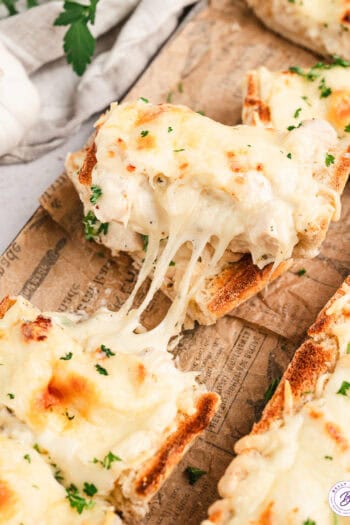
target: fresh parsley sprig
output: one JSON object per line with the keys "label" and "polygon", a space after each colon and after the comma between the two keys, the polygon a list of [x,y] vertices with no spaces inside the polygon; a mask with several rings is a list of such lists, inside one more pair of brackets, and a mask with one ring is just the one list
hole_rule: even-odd
{"label": "fresh parsley sprig", "polygon": [[96,41],[89,28],[89,24],[94,24],[95,20],[97,4],[99,0],[89,0],[89,5],[84,5],[74,1],[66,0],[63,7],[64,9],[59,15],[54,22],[54,26],[70,26],[65,34],[63,47],[65,52],[68,63],[72,65],[74,71],[80,76],[85,72],[87,65],[91,63],[91,59],[94,53]]}

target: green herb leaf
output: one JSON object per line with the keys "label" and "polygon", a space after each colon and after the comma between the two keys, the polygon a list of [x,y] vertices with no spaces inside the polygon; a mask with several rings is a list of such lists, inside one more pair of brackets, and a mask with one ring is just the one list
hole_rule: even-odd
{"label": "green herb leaf", "polygon": [[347,346],[346,353],[349,354],[350,354],[350,343],[348,343]]}
{"label": "green herb leaf", "polygon": [[333,164],[334,164],[335,160],[335,157],[332,155],[328,153],[327,152],[325,159],[325,163],[327,167],[328,167]]}
{"label": "green herb leaf", "polygon": [[86,240],[91,241],[93,240],[101,234],[107,234],[108,230],[109,223],[101,223],[96,217],[91,210],[83,217],[84,235]]}
{"label": "green herb leaf", "polygon": [[[56,468],[55,473],[54,471],[54,476],[56,480],[56,481],[61,482],[65,479],[64,478],[60,469]],[[54,468],[58,466],[54,464],[53,464],[52,465]]]}
{"label": "green herb leaf", "polygon": [[325,455],[324,458],[324,459],[329,460],[333,460],[333,457],[329,455]]}
{"label": "green herb leaf", "polygon": [[98,490],[94,484],[90,483],[84,482],[84,486],[83,491],[87,496],[93,497],[98,491]]}
{"label": "green herb leaf", "polygon": [[350,124],[349,124],[345,126],[344,131],[348,133],[350,132]]}
{"label": "green herb leaf", "polygon": [[26,454],[22,457],[29,463],[31,463],[31,458],[29,454]]}
{"label": "green herb leaf", "polygon": [[308,519],[302,523],[304,524],[302,525],[316,525],[316,522],[314,520]]}
{"label": "green herb leaf", "polygon": [[141,236],[143,240],[143,250],[146,252],[148,248],[149,241],[149,237],[150,236],[141,234]]}
{"label": "green herb leaf", "polygon": [[337,392],[337,394],[344,395],[342,396],[347,396],[347,393],[350,388],[350,382],[344,381],[343,381],[341,386]]}
{"label": "green herb leaf", "polygon": [[173,130],[173,129],[170,125],[168,128],[168,133],[172,132]]}
{"label": "green herb leaf", "polygon": [[59,26],[70,26],[64,37],[64,50],[66,54],[67,62],[72,65],[74,71],[80,76],[85,72],[87,66],[90,62],[95,50],[95,38],[91,33],[87,23],[94,24],[98,0],[90,0],[89,4],[85,5],[67,0],[64,3],[64,9],[54,21],[54,25]]}
{"label": "green herb leaf", "polygon": [[312,105],[307,96],[301,96],[301,98],[305,101],[308,106],[312,106]]}
{"label": "green herb leaf", "polygon": [[175,261],[170,261],[169,266],[175,266],[176,262],[175,264]]}
{"label": "green herb leaf", "polygon": [[188,478],[190,485],[194,485],[203,475],[207,474],[207,472],[203,470],[196,467],[188,466],[185,470],[185,472]]}
{"label": "green herb leaf", "polygon": [[274,393],[275,392],[280,381],[280,378],[278,377],[273,380],[268,387],[264,395],[264,399],[266,403],[271,399]]}
{"label": "green herb leaf", "polygon": [[337,55],[333,55],[332,60],[333,58],[333,66],[338,66],[343,67],[345,68],[350,67],[350,61],[348,61]]}
{"label": "green herb leaf", "polygon": [[179,82],[178,85],[178,91],[179,93],[183,93],[183,86],[182,82]]}
{"label": "green herb leaf", "polygon": [[15,397],[16,396],[12,393],[7,393],[7,395],[10,399],[14,399]]}
{"label": "green herb leaf", "polygon": [[42,454],[43,452],[40,448],[38,444],[39,443],[35,443],[33,446],[33,450],[34,448],[38,453]]}
{"label": "green herb leaf", "polygon": [[320,97],[323,98],[327,98],[332,93],[332,89],[325,84],[325,80],[326,79],[322,78],[318,88],[320,91]]}
{"label": "green herb leaf", "polygon": [[292,155],[293,154],[289,153],[287,154],[287,158],[292,159]]}
{"label": "green herb leaf", "polygon": [[70,360],[72,358],[73,354],[72,352],[69,352],[67,353],[63,356],[58,359],[62,360]]}
{"label": "green herb leaf", "polygon": [[307,273],[307,270],[304,268],[299,269],[297,272],[296,272],[299,277],[300,277]]}
{"label": "green herb leaf", "polygon": [[16,8],[16,4],[17,0],[1,0],[0,3],[2,3],[6,8],[10,16],[16,15],[18,12]]}
{"label": "green herb leaf", "polygon": [[85,510],[89,510],[93,508],[95,502],[91,500],[87,501],[84,497],[79,494],[77,487],[72,483],[66,490],[66,498],[69,502],[71,507],[77,510],[78,514],[81,514]]}
{"label": "green herb leaf", "polygon": [[92,204],[96,204],[97,200],[102,196],[102,190],[99,186],[95,185],[93,185],[92,187],[91,185],[91,190],[92,194],[89,199]]}
{"label": "green herb leaf", "polygon": [[299,108],[297,108],[294,114],[294,118],[298,118],[302,109],[300,106]]}
{"label": "green herb leaf", "polygon": [[148,99],[144,97],[140,97],[140,100],[144,102],[145,103],[149,103],[149,100]]}
{"label": "green herb leaf", "polygon": [[149,131],[147,130],[142,130],[140,134],[142,138],[143,137],[146,137],[149,133]]}
{"label": "green herb leaf", "polygon": [[108,376],[109,375],[107,370],[103,367],[98,364],[96,364],[95,367],[99,374],[106,376]]}
{"label": "green herb leaf", "polygon": [[169,92],[167,96],[166,101],[167,103],[171,103],[172,101],[173,93],[171,92]]}
{"label": "green herb leaf", "polygon": [[101,347],[101,350],[105,355],[107,358],[111,358],[109,357],[115,356],[115,352],[114,354],[110,349],[105,346],[106,345],[101,344],[100,349]]}
{"label": "green herb leaf", "polygon": [[93,463],[98,463],[104,468],[108,470],[110,470],[112,464],[116,461],[122,461],[122,459],[118,456],[114,455],[111,451],[102,459],[104,460],[100,460],[96,458],[94,458]]}
{"label": "green herb leaf", "polygon": [[176,153],[181,152],[186,150],[183,148],[178,149],[172,150]]}
{"label": "green herb leaf", "polygon": [[27,0],[26,5],[27,3],[27,8],[30,9],[39,5],[37,1],[38,0]]}

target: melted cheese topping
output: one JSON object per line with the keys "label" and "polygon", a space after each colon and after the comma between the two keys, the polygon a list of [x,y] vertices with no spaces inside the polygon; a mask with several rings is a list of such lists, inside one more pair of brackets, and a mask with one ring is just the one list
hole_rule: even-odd
{"label": "melted cheese topping", "polygon": [[[347,286],[347,294],[334,303],[327,314],[337,313],[339,319],[332,328],[332,332],[339,340],[339,358],[333,373],[321,376],[318,382],[315,398],[305,403],[299,412],[285,417],[283,421],[275,422],[267,432],[245,436],[236,445],[235,450],[239,455],[231,464],[219,484],[219,492],[224,499],[214,504],[211,508],[209,514],[213,519],[203,523],[207,525],[213,522],[228,525],[300,525],[310,519],[318,525],[328,525],[333,522],[333,514],[328,503],[328,494],[333,484],[350,477],[350,392],[339,393],[344,381],[350,383],[350,356],[347,352],[347,346],[350,340],[350,322],[348,314],[344,316],[344,312],[350,312],[350,288]],[[348,519],[339,516],[337,523],[346,525]],[[224,517],[216,522],[214,516],[219,512]]]}
{"label": "melted cheese topping", "polygon": [[[20,297],[0,322],[0,381],[1,387],[0,404],[10,410],[21,424],[15,424],[0,412],[0,424],[9,436],[30,444],[37,443],[45,458],[59,466],[65,485],[72,483],[81,490],[85,482],[94,483],[100,496],[107,496],[116,488],[123,493],[124,483],[155,455],[168,437],[185,417],[195,413],[197,399],[205,389],[196,383],[196,373],[182,372],[175,368],[171,354],[151,345],[141,335],[128,338],[125,332],[118,332],[119,315],[102,309],[85,321],[73,316],[67,317],[63,314],[39,315],[39,311]],[[117,458],[109,462],[110,454]]]}
{"label": "melted cheese topping", "polygon": [[[350,68],[336,67],[327,70],[315,71],[321,75],[316,79],[311,81],[296,73],[289,72],[271,72],[262,66],[256,71],[259,84],[259,98],[269,107],[271,124],[276,129],[285,130],[290,126],[297,126],[305,119],[318,118],[328,120],[335,128],[339,137],[345,137],[350,141],[350,132],[345,131],[346,126],[350,126]],[[320,82],[324,79],[323,85],[332,92],[327,97],[321,97]]]}
{"label": "melted cheese topping", "polygon": [[[156,105],[140,102],[113,106],[110,111],[99,120],[95,140],[97,161],[92,171],[91,185],[100,188],[102,194],[95,203],[91,203],[91,188],[79,183],[79,167],[70,175],[80,194],[86,213],[93,212],[101,223],[109,223],[108,235],[101,235],[101,240],[114,251],[125,249],[126,241],[121,242],[120,228],[148,236],[148,247],[135,289],[124,309],[124,314],[131,305],[137,291],[148,275],[153,274],[152,285],[134,320],[139,317],[163,282],[171,264],[182,259],[185,249],[187,264],[181,275],[181,283],[167,318],[164,341],[179,328],[187,303],[201,288],[206,277],[212,273],[227,249],[236,254],[251,253],[254,263],[261,268],[271,262],[278,263],[291,257],[299,235],[307,231],[311,224],[318,223],[322,210],[330,211],[325,194],[330,192],[320,180],[327,180],[326,154],[336,143],[335,133],[329,125],[320,121],[308,122],[288,134],[247,126],[230,127],[217,123],[182,106]],[[199,259],[206,260],[204,271],[196,271]]]}
{"label": "melted cheese topping", "polygon": [[67,494],[63,486],[56,481],[50,467],[37,451],[3,435],[0,435],[0,524],[5,525],[61,525],[119,525],[121,521],[106,504],[95,498],[93,503],[93,507],[89,510],[83,510],[80,515],[72,508],[66,498]]}

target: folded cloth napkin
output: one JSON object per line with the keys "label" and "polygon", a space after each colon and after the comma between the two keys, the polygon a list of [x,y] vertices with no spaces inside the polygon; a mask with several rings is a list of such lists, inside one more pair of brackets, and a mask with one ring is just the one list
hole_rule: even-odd
{"label": "folded cloth napkin", "polygon": [[[4,45],[14,61],[19,61],[28,77],[39,93],[40,105],[36,122],[27,130],[17,146],[0,158],[0,163],[8,163],[29,161],[56,147],[78,128],[81,123],[94,113],[102,110],[111,102],[121,97],[138,77],[150,59],[175,28],[179,17],[185,7],[196,2],[194,0],[100,0],[97,5],[96,20],[90,31],[97,37],[96,52],[83,77],[78,77],[67,63],[62,48],[64,34],[67,28],[53,26],[54,21],[62,10],[64,3],[56,1],[46,3],[14,16],[4,18],[0,20],[0,44]],[[6,118],[2,117],[1,60],[0,58],[0,138],[6,131]],[[22,84],[22,96],[26,101],[26,91]],[[28,104],[31,99],[28,91]]]}

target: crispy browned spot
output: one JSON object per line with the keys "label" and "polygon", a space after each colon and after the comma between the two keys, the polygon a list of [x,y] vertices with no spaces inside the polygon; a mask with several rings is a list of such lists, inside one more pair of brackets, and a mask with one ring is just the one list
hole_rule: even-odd
{"label": "crispy browned spot", "polygon": [[343,24],[350,24],[350,11],[348,8],[343,15],[341,20]]}
{"label": "crispy browned spot", "polygon": [[51,319],[45,317],[41,315],[37,315],[39,316],[33,321],[29,321],[22,323],[21,329],[23,334],[24,338],[27,342],[32,341],[42,341],[46,339],[48,330],[51,327],[52,323]]}
{"label": "crispy browned spot", "polygon": [[140,136],[138,137],[137,142],[137,149],[151,149],[155,148],[156,144],[156,140],[154,136],[155,135],[148,134],[148,135],[144,137]]}
{"label": "crispy browned spot", "polygon": [[91,186],[92,180],[92,171],[97,162],[96,155],[96,146],[95,142],[91,142],[93,143],[88,147],[86,151],[86,155],[81,169],[79,173],[79,181],[81,184]]}
{"label": "crispy browned spot", "polygon": [[182,170],[183,170],[187,168],[189,164],[186,162],[184,163],[183,163],[178,167]]}
{"label": "crispy browned spot", "polygon": [[328,105],[327,119],[337,128],[341,128],[341,131],[343,131],[345,126],[349,124],[350,120],[350,90],[333,90],[329,98],[327,99]]}
{"label": "crispy browned spot", "polygon": [[274,504],[274,502],[270,502],[267,506],[262,512],[257,521],[254,521],[254,525],[272,525],[273,523],[272,508]]}
{"label": "crispy browned spot", "polygon": [[326,422],[325,427],[326,431],[331,438],[332,439],[333,439],[343,452],[345,451],[349,448],[349,444],[346,438],[342,433],[340,427],[334,423],[330,422]]}
{"label": "crispy browned spot", "polygon": [[0,523],[6,524],[16,513],[17,501],[17,497],[15,493],[11,489],[5,481],[0,480]]}
{"label": "crispy browned spot", "polygon": [[8,295],[4,297],[0,303],[0,319],[2,319],[6,313],[16,302],[16,300],[12,299],[11,299]]}
{"label": "crispy browned spot", "polygon": [[255,295],[267,285],[287,270],[291,266],[292,261],[286,261],[280,264],[271,275],[272,264],[267,265],[262,271],[253,264],[250,255],[245,255],[241,260],[231,265],[214,278],[211,284],[211,288],[215,290],[214,298],[207,305],[208,311],[217,317],[222,316],[246,300]]}
{"label": "crispy browned spot", "polygon": [[126,166],[127,171],[131,172],[135,171],[136,167],[130,164]]}
{"label": "crispy browned spot", "polygon": [[124,140],[120,138],[117,139],[117,144],[120,149],[125,150],[126,148],[126,144]]}
{"label": "crispy browned spot", "polygon": [[209,518],[208,518],[211,523],[218,524],[222,522],[223,516],[223,512],[220,510],[216,510],[210,514]]}
{"label": "crispy browned spot", "polygon": [[313,409],[312,408],[309,412],[309,414],[310,418],[314,419],[318,419],[322,418],[322,413],[319,412]]}
{"label": "crispy browned spot", "polygon": [[151,106],[145,105],[145,109],[139,112],[138,118],[135,123],[135,126],[141,126],[154,120],[160,115],[165,112],[173,113],[177,113],[179,112],[184,113],[184,110],[175,106],[171,106],[166,104],[160,104],[156,106]]}
{"label": "crispy browned spot", "polygon": [[146,377],[147,373],[147,371],[143,363],[137,363],[137,382],[138,384],[142,384],[144,381]]}
{"label": "crispy browned spot", "polygon": [[68,374],[57,369],[46,388],[35,401],[36,408],[47,410],[56,407],[63,409],[73,408],[77,411],[85,418],[88,414],[92,407],[96,406],[97,394],[93,384],[86,378],[75,373]]}
{"label": "crispy browned spot", "polygon": [[341,194],[348,179],[350,172],[350,155],[349,157],[350,150],[350,146],[348,146],[347,150],[343,153],[337,161],[333,174],[332,178],[328,186]]}
{"label": "crispy browned spot", "polygon": [[158,488],[167,475],[181,458],[186,448],[194,438],[206,428],[214,415],[219,402],[218,396],[214,393],[206,393],[198,400],[196,413],[188,417],[181,423],[176,431],[170,435],[164,444],[153,459],[148,464],[144,470],[140,473],[135,483],[135,491],[138,496],[146,498],[151,496]]}

